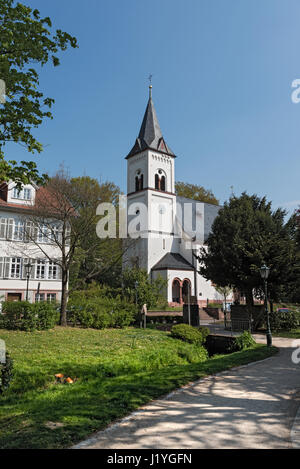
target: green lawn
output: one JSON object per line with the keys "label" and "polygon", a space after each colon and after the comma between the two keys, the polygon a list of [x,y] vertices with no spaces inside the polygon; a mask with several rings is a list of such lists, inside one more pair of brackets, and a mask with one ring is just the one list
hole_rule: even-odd
{"label": "green lawn", "polygon": [[[112,421],[125,415],[143,404],[195,379],[239,365],[264,358],[276,352],[276,348],[269,348],[259,345],[251,349],[225,356],[219,356],[201,362],[201,355],[196,347],[171,338],[166,332],[130,328],[122,330],[101,330],[62,328],[58,327],[54,330],[30,333],[0,330],[0,338],[4,339],[15,364],[14,379],[8,393],[0,398],[0,448],[61,448],[68,447],[107,425]],[[54,376],[57,372],[78,379],[72,384],[56,384]]]}
{"label": "green lawn", "polygon": [[293,329],[290,331],[284,331],[272,332],[272,335],[275,337],[280,337],[289,338],[300,339],[300,328],[296,328],[298,329]]}

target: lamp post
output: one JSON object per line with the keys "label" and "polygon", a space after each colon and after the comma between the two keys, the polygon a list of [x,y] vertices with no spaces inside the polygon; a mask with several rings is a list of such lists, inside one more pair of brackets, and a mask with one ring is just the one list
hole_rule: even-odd
{"label": "lamp post", "polygon": [[266,331],[267,344],[268,346],[272,346],[272,336],[270,327],[269,314],[268,304],[267,287],[267,280],[269,275],[270,269],[265,265],[263,265],[260,269],[261,278],[264,280],[265,294],[265,308],[267,323],[267,333]]}
{"label": "lamp post", "polygon": [[25,265],[25,269],[27,282],[26,293],[26,301],[28,301],[28,296],[29,280],[30,276],[33,265],[29,262],[26,264]]}
{"label": "lamp post", "polygon": [[[137,315],[138,313],[138,290],[139,282],[137,281],[135,281],[135,295],[136,309]],[[140,327],[142,327],[142,324],[140,320]]]}

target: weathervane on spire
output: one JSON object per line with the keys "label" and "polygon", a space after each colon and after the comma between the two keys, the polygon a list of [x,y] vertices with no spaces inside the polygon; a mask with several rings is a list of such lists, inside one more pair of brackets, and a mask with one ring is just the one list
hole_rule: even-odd
{"label": "weathervane on spire", "polygon": [[149,98],[152,98],[152,79],[153,75],[151,73],[148,78],[149,82]]}

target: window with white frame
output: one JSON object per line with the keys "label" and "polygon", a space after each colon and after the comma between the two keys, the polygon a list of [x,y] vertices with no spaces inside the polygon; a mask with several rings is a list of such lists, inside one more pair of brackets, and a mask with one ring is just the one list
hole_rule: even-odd
{"label": "window with white frame", "polygon": [[36,266],[35,278],[38,279],[46,279],[46,260],[37,259],[35,268]]}
{"label": "window with white frame", "polygon": [[18,257],[12,257],[10,261],[10,278],[21,278],[22,266],[22,259]]}
{"label": "window with white frame", "polygon": [[20,221],[15,220],[14,225],[14,230],[13,239],[16,240],[20,241],[24,239],[24,222],[19,220]]}
{"label": "window with white frame", "polygon": [[48,229],[46,225],[39,225],[38,230],[38,234],[37,241],[40,243],[45,243],[49,242],[49,238]]}
{"label": "window with white frame", "polygon": [[47,302],[56,302],[56,294],[54,293],[47,293]]}
{"label": "window with white frame", "polygon": [[24,188],[23,193],[23,198],[26,200],[31,200],[31,189],[28,188]]}
{"label": "window with white frame", "polygon": [[31,200],[32,196],[32,190],[28,188],[25,188],[21,190],[15,187],[13,190],[13,192],[12,197],[16,199],[25,200]]}
{"label": "window with white frame", "polygon": [[52,261],[49,261],[48,266],[48,279],[50,280],[54,280],[58,278],[58,267],[56,263]]}
{"label": "window with white frame", "polygon": [[17,199],[21,198],[20,195],[21,195],[21,191],[15,187],[13,190],[13,198],[17,198]]}
{"label": "window with white frame", "polygon": [[36,303],[46,301],[50,303],[56,302],[56,293],[36,293],[35,296],[35,301]]}
{"label": "window with white frame", "polygon": [[45,293],[36,293],[35,296],[35,301],[36,303],[40,302],[45,301]]}

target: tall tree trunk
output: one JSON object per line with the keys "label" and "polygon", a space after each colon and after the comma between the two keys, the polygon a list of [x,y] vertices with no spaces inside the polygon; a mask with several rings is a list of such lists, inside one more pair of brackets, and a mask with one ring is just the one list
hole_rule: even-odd
{"label": "tall tree trunk", "polygon": [[63,269],[62,274],[62,293],[61,298],[60,319],[60,325],[65,327],[66,325],[67,327],[67,312],[68,292],[68,270]]}
{"label": "tall tree trunk", "polygon": [[245,293],[246,299],[246,305],[249,306],[253,306],[254,304],[253,297],[253,293],[252,289],[247,289]]}

